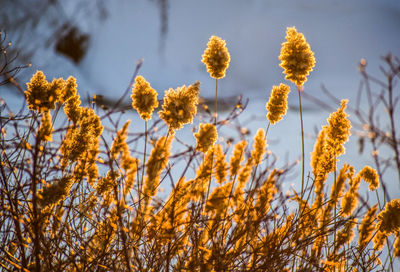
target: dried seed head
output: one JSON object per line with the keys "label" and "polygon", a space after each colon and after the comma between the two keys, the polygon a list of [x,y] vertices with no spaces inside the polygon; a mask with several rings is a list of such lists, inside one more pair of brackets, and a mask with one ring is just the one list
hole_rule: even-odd
{"label": "dried seed head", "polygon": [[398,199],[393,199],[393,200],[387,203],[384,210],[379,213],[377,217],[378,219],[377,229],[383,233],[388,234],[386,235],[393,233],[397,231],[398,233],[400,226],[400,200]]}
{"label": "dried seed head", "polygon": [[334,148],[335,154],[336,157],[344,153],[345,149],[343,145],[347,142],[350,135],[351,124],[348,118],[348,114],[344,111],[346,108],[348,101],[346,98],[341,101],[341,107],[335,112],[331,113],[327,120],[328,124],[326,134],[328,144]]}
{"label": "dried seed head", "polygon": [[154,110],[154,109],[158,107],[157,93],[150,85],[145,79],[145,78],[141,76],[137,76],[135,79],[135,83],[133,87],[131,96],[132,100],[132,107],[137,110],[140,116],[143,120],[147,120],[151,119],[151,116]]}
{"label": "dried seed head", "polygon": [[200,124],[198,132],[193,135],[196,137],[197,146],[196,144],[196,149],[204,153],[206,153],[210,147],[214,145],[218,137],[217,129],[216,128],[213,124],[208,123],[206,124]]}
{"label": "dried seed head", "polygon": [[286,42],[282,43],[281,52],[279,58],[281,62],[280,66],[284,69],[284,73],[286,74],[286,79],[294,82],[297,86],[301,86],[307,81],[307,77],[313,69],[315,62],[314,54],[302,33],[298,33],[295,27],[290,27],[292,28],[287,28],[286,37]]}
{"label": "dried seed head", "polygon": [[228,51],[226,47],[226,42],[219,37],[215,36],[211,36],[211,37],[207,45],[207,47],[202,56],[202,62],[207,66],[207,72],[209,72],[211,77],[217,79],[225,77],[225,72],[229,65],[230,61],[230,56]]}
{"label": "dried seed head", "polygon": [[175,90],[171,88],[165,92],[164,101],[162,108],[158,113],[160,117],[169,127],[169,131],[177,130],[182,128],[184,124],[191,123],[193,119],[197,112],[198,98],[199,93],[200,89],[200,82],[197,82],[192,85],[188,87],[185,86],[179,87]]}
{"label": "dried seed head", "polygon": [[357,174],[369,184],[369,190],[371,191],[376,190],[379,186],[379,177],[376,170],[370,167],[370,166],[366,166]]}
{"label": "dried seed head", "polygon": [[37,71],[32,77],[29,83],[27,83],[27,91],[25,91],[27,103],[30,110],[33,110],[41,112],[56,108],[54,107],[59,98],[60,93],[64,83],[63,79],[54,79],[52,83],[49,83],[46,79],[45,74],[41,71]]}
{"label": "dried seed head", "polygon": [[288,108],[287,103],[288,95],[290,91],[290,87],[286,85],[281,83],[279,86],[273,86],[269,100],[266,105],[266,109],[268,110],[267,118],[270,122],[272,124],[279,122],[286,113]]}

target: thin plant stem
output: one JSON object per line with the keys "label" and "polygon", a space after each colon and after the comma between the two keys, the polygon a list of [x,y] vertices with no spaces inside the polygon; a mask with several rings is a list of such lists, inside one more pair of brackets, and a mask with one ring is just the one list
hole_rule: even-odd
{"label": "thin plant stem", "polygon": [[[215,99],[214,112],[214,126],[217,127],[217,109],[218,91],[218,79],[216,79]],[[214,156],[214,152],[215,150],[213,148],[212,153],[211,163],[210,172],[210,177],[207,192],[205,200],[205,204],[208,198],[211,184],[212,178],[212,173]],[[204,208],[205,210],[205,206],[204,204]]]}
{"label": "thin plant stem", "polygon": [[304,189],[304,163],[305,165],[304,158],[304,138],[303,119],[302,114],[301,95],[301,86],[298,85],[298,91],[299,105],[299,109],[301,125],[301,130],[302,148],[302,173],[301,194],[301,198],[303,197]]}
{"label": "thin plant stem", "polygon": [[141,197],[142,187],[144,180],[144,174],[146,162],[146,158],[147,144],[147,120],[145,120],[145,137],[144,150],[143,159],[142,174],[141,179],[139,183],[139,206],[140,208],[141,201]]}
{"label": "thin plant stem", "polygon": [[215,96],[214,114],[214,124],[216,127],[217,123],[217,102],[218,86],[218,79],[216,79],[216,83]]}

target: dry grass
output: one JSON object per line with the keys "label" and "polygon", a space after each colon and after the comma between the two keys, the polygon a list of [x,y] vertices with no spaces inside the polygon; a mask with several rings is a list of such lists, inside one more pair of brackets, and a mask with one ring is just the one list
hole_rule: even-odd
{"label": "dry grass", "polygon": [[[378,199],[378,205],[373,206],[357,193],[362,181],[368,182],[370,190],[385,190],[379,162],[377,171],[370,167],[357,170],[349,164],[339,165],[336,159],[344,153],[351,126],[346,110],[347,101],[343,100],[340,107],[330,115],[317,140],[312,156],[312,173],[308,178],[296,177],[295,183],[304,179],[301,192],[282,193],[281,186],[292,166],[279,170],[273,155],[267,149],[268,130],[259,130],[254,138],[232,143],[220,142],[215,135],[220,128],[235,119],[244,110],[239,101],[225,120],[219,120],[216,113],[209,115],[211,123],[202,125],[197,134],[197,147],[185,144],[176,139],[177,130],[191,122],[197,111],[199,83],[167,91],[160,116],[165,123],[151,115],[155,106],[154,91],[148,84],[142,84],[139,92],[132,96],[134,107],[141,110],[146,126],[146,131],[129,133],[130,121],[120,125],[121,116],[116,107],[96,114],[95,107],[82,107],[74,78],[47,81],[43,73],[37,72],[28,84],[26,94],[29,110],[14,114],[3,100],[0,109],[1,148],[0,181],[0,264],[4,271],[365,271],[395,271],[400,250],[400,205],[398,199]],[[304,59],[307,65],[315,64],[311,50],[301,34],[301,51],[285,49],[285,55],[293,51],[302,57],[284,55],[283,59],[290,62],[289,70],[300,65],[293,77],[300,93],[312,67],[301,66]],[[207,55],[207,65],[218,64],[215,78],[222,78],[231,59],[223,41],[215,36],[209,46],[216,44],[215,55]],[[399,148],[393,116],[398,100],[393,95],[393,85],[385,85],[391,94],[387,103],[391,127],[388,134],[382,132],[394,152],[399,172]],[[287,89],[284,96],[269,102],[270,116],[278,116],[272,124],[278,122],[286,112]],[[390,57],[388,76],[392,80],[399,76],[400,63]],[[159,185],[168,181],[172,184],[171,194],[164,199],[158,197]],[[136,143],[145,141],[145,152],[132,149]],[[170,173],[174,166],[183,160],[186,166],[174,172],[176,176]],[[179,153],[171,153],[171,146],[179,144],[185,148]],[[285,44],[296,48],[296,39]],[[146,151],[148,143],[152,143],[151,152]],[[326,182],[334,181],[331,188],[327,188]]]}

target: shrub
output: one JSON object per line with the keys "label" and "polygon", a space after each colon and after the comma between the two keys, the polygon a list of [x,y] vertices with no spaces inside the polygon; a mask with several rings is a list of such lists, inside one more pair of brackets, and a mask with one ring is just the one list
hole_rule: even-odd
{"label": "shrub", "polygon": [[[304,185],[304,169],[302,175],[302,190],[283,194],[281,185],[291,167],[277,169],[271,152],[266,152],[269,124],[266,131],[258,129],[252,148],[249,139],[231,145],[217,140],[217,130],[234,119],[243,109],[239,102],[225,120],[217,120],[217,81],[224,76],[230,60],[225,41],[213,35],[203,58],[212,77],[216,79],[215,113],[210,118],[214,123],[201,124],[198,133],[194,134],[198,140],[197,147],[182,143],[184,150],[178,153],[171,151],[172,146],[180,143],[176,137],[177,130],[191,122],[196,113],[200,88],[199,82],[166,91],[159,119],[151,118],[153,110],[157,105],[156,92],[143,77],[138,76],[132,93],[133,105],[145,122],[145,132],[129,133],[130,120],[120,125],[121,116],[115,107],[98,115],[93,107],[82,107],[74,78],[58,79],[48,82],[43,73],[38,71],[27,85],[26,98],[30,112],[23,111],[16,115],[4,112],[9,109],[5,101],[0,108],[1,145],[0,236],[1,242],[0,263],[5,270],[46,271],[364,271],[393,269],[399,252],[399,220],[389,220],[398,216],[399,200],[395,199],[387,203],[384,209],[381,203],[372,207],[358,195],[361,180],[368,182],[371,190],[379,190],[379,173],[369,166],[358,172],[350,164],[338,165],[337,157],[345,153],[344,145],[348,139],[351,125],[346,112],[347,100],[342,100],[339,108],[329,116],[319,135],[311,157],[312,174]],[[290,41],[283,44],[282,66],[286,72],[295,71],[295,77],[286,77],[298,84],[299,100],[305,81],[315,62],[312,52],[303,35],[289,27]],[[276,111],[269,114],[270,123],[276,125],[286,112],[288,85],[274,86],[267,110]],[[167,198],[158,197],[159,186],[168,179],[173,186]],[[389,261],[381,261],[380,254],[386,244]],[[144,143],[144,152],[132,149],[139,141]],[[172,168],[183,160],[186,166],[172,173]],[[298,41],[303,51],[289,50],[288,45],[295,48]],[[326,185],[328,178],[334,181],[330,191]],[[147,145],[151,142],[153,146],[147,159]],[[394,250],[391,245],[393,236],[397,238]],[[284,88],[284,93],[278,95],[279,88]],[[148,130],[147,121],[154,122]]]}

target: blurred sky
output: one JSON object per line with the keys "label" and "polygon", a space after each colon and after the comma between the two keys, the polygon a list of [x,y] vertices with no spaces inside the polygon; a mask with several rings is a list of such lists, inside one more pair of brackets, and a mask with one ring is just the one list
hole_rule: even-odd
{"label": "blurred sky", "polygon": [[210,80],[204,66],[201,62],[201,56],[211,35],[217,35],[226,40],[231,56],[231,63],[225,79],[221,80],[221,95],[246,94],[261,98],[268,96],[272,85],[281,83],[284,79],[278,60],[281,44],[285,39],[286,27],[294,26],[304,34],[315,54],[317,64],[305,86],[307,92],[314,95],[319,95],[321,83],[340,96],[352,96],[358,84],[357,64],[361,58],[367,59],[369,71],[377,71],[381,56],[389,52],[400,56],[400,1],[372,1],[368,0],[336,1],[303,0],[283,1],[249,0],[244,1],[222,0],[170,0],[168,4],[168,31],[164,39],[160,39],[160,11],[154,1],[118,1],[106,6],[110,16],[94,31],[91,47],[81,66],[89,76],[91,82],[96,82],[97,87],[111,92],[123,90],[130,78],[135,61],[140,58],[144,58],[144,64],[140,72],[160,91],[168,88],[191,83],[199,79],[202,83],[202,93],[207,96],[213,94],[214,81]]}
{"label": "blurred sky", "polygon": [[[210,79],[201,60],[201,56],[211,35],[217,35],[226,40],[231,56],[231,62],[226,78],[220,81],[221,95],[246,94],[259,98],[268,97],[271,87],[284,81],[278,58],[287,27],[294,26],[305,36],[316,56],[316,66],[305,86],[305,92],[320,97],[322,83],[339,97],[354,98],[360,78],[356,68],[359,60],[364,57],[368,62],[368,71],[379,74],[380,57],[390,52],[400,56],[400,0],[354,0],[350,1],[328,0],[285,0],[281,1],[261,0],[131,0],[105,1],[72,0],[68,1],[57,1],[53,8],[48,8],[46,13],[38,14],[39,21],[31,24],[37,27],[25,32],[22,37],[10,30],[9,37],[15,43],[17,38],[34,45],[31,74],[39,68],[51,77],[74,75],[86,93],[122,94],[130,80],[137,60],[144,57],[144,63],[140,71],[161,94],[166,89],[200,80],[202,84],[202,96],[213,96],[214,82]],[[90,35],[89,49],[83,60],[76,66],[71,60],[53,52],[54,42],[45,34],[53,26],[63,20],[67,19],[79,28],[82,32]],[[167,32],[163,37],[160,33],[162,22],[161,2],[166,4],[166,20]],[[100,20],[94,2],[101,6],[105,19]],[[29,4],[38,6],[48,1],[35,0]]]}

